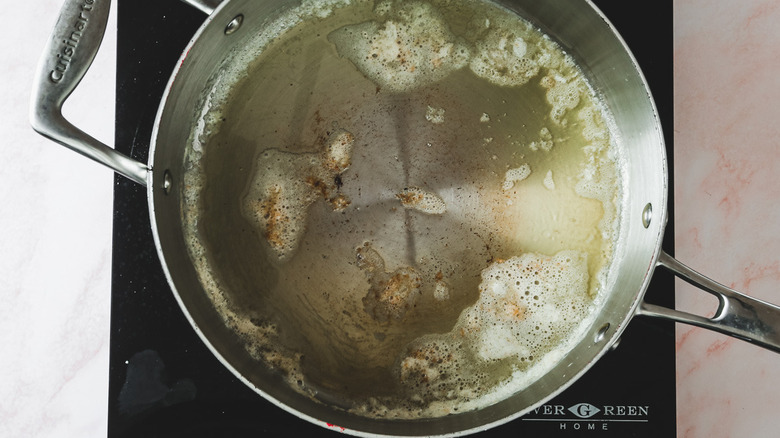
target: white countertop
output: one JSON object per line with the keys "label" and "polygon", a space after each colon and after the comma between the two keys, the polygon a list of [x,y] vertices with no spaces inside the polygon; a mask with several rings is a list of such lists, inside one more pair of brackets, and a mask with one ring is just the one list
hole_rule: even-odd
{"label": "white countertop", "polygon": [[[12,38],[3,45],[1,130],[4,165],[0,175],[0,292],[3,298],[0,307],[0,401],[0,436],[105,436],[107,423],[109,309],[113,173],[33,133],[27,120],[32,74],[62,2],[57,0],[18,3],[0,12]],[[675,0],[674,5],[675,218],[677,258],[726,285],[767,301],[780,303],[780,74],[780,3],[775,1]],[[776,437],[780,421],[780,355],[707,331],[677,325],[678,435],[683,437]],[[66,117],[108,145],[113,141],[115,22],[112,17],[102,51],[86,79],[66,107]],[[678,281],[678,307],[714,312],[711,298]]]}

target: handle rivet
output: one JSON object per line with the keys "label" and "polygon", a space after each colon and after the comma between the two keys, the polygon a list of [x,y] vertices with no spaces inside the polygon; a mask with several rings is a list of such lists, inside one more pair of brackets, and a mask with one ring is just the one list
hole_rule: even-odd
{"label": "handle rivet", "polygon": [[173,183],[172,185],[172,178],[171,174],[169,170],[165,170],[163,177],[162,188],[164,193],[167,195],[170,193]]}
{"label": "handle rivet", "polygon": [[645,228],[648,228],[651,223],[652,217],[652,204],[648,203],[645,207],[642,214],[642,221]]}
{"label": "handle rivet", "polygon": [[594,343],[598,343],[604,340],[605,337],[611,326],[610,323],[605,323],[597,332],[594,338]]}
{"label": "handle rivet", "polygon": [[226,26],[224,31],[225,35],[229,35],[233,33],[239,29],[242,23],[244,18],[242,14],[239,14],[230,21]]}

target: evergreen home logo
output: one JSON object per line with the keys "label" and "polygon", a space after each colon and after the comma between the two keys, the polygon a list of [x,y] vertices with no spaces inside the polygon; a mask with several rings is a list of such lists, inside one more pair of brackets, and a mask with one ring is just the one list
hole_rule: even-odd
{"label": "evergreen home logo", "polygon": [[585,402],[569,405],[547,404],[539,407],[530,412],[527,416],[522,418],[523,421],[557,423],[556,430],[609,430],[611,423],[648,423],[650,406],[646,405],[596,405]]}

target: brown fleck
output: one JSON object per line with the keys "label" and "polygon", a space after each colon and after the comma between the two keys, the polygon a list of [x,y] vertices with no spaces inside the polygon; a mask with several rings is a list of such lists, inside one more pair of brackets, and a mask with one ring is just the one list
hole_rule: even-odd
{"label": "brown fleck", "polygon": [[319,192],[324,199],[329,199],[329,191],[327,186],[320,178],[313,176],[308,176],[306,179],[306,183],[311,187]]}
{"label": "brown fleck", "polygon": [[331,208],[335,211],[342,211],[348,207],[352,203],[346,195],[340,193],[333,197],[328,200],[331,205]]}
{"label": "brown fleck", "polygon": [[409,191],[406,191],[395,195],[397,199],[399,199],[403,206],[413,206],[418,204],[424,199],[424,195],[422,193]]}
{"label": "brown fleck", "polygon": [[284,240],[282,236],[283,230],[290,221],[290,217],[282,212],[281,199],[281,187],[277,186],[273,186],[269,191],[267,198],[260,203],[260,210],[266,221],[264,236],[272,247],[278,250],[284,248]]}

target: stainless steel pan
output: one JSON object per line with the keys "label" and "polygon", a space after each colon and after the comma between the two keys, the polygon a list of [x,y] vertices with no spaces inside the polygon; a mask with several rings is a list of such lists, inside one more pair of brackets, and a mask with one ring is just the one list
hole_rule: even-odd
{"label": "stainless steel pan", "polygon": [[[518,417],[561,392],[592,366],[618,339],[628,323],[636,315],[652,316],[696,325],[737,337],[775,351],[780,351],[780,308],[728,289],[686,267],[660,250],[666,220],[668,183],[662,133],[651,94],[630,51],[609,22],[588,0],[504,0],[497,2],[532,19],[556,39],[581,65],[613,114],[626,159],[627,188],[621,218],[619,268],[606,301],[582,341],[569,351],[554,369],[522,391],[484,409],[433,419],[397,420],[368,419],[314,401],[294,391],[279,377],[257,366],[231,332],[222,323],[198,279],[183,238],[182,201],[184,155],[205,82],[217,73],[226,54],[242,47],[263,27],[266,17],[272,16],[292,2],[238,0],[191,3],[209,15],[185,50],[169,82],[158,111],[148,163],[140,163],[117,152],[71,125],[61,114],[62,105],[87,71],[103,36],[110,0],[68,0],[42,58],[32,99],[31,121],[35,131],[111,168],[147,188],[152,227],[158,253],[173,292],[197,333],[227,368],[248,385],[274,403],[304,419],[326,427],[337,425],[349,434],[402,436],[457,435],[483,430]],[[662,266],[717,297],[720,303],[715,315],[709,318],[652,305],[642,300],[655,267]]]}

